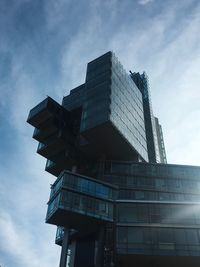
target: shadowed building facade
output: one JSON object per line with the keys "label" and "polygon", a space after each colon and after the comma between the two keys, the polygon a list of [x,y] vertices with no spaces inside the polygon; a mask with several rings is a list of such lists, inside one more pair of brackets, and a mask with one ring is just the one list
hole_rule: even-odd
{"label": "shadowed building facade", "polygon": [[62,246],[60,263],[60,267],[64,267],[67,263],[71,267],[102,267],[117,266],[121,267],[138,266],[145,267],[170,266],[174,267],[199,266],[200,252],[200,167],[167,164],[162,129],[157,118],[153,116],[147,74],[132,73],[128,75],[114,53],[109,52],[88,63],[85,83],[71,90],[69,95],[64,97],[61,105],[49,97],[31,110],[27,121],[35,128],[33,136],[39,143],[37,152],[48,159],[45,170],[54,175],[56,179],[52,186],[47,211],[46,222],[57,226],[56,243]]}

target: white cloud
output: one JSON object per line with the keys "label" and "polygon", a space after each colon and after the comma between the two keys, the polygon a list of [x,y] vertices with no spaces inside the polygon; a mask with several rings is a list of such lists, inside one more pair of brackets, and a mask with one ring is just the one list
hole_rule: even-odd
{"label": "white cloud", "polygon": [[21,225],[17,225],[15,221],[11,217],[11,216],[3,211],[1,211],[0,224],[1,231],[0,232],[0,241],[1,255],[7,255],[7,260],[3,260],[8,264],[10,258],[12,261],[17,262],[18,266],[24,267],[28,266],[35,267],[41,266],[46,267],[53,267],[58,264],[58,260],[55,256],[56,254],[52,253],[50,247],[45,248],[45,242],[43,246],[40,244],[35,244],[33,243],[41,240],[37,240],[33,241],[33,237],[30,232]]}
{"label": "white cloud", "polygon": [[46,24],[49,31],[53,31],[56,30],[57,32],[58,27],[59,27],[65,22],[66,18],[67,17],[65,12],[62,11],[65,11],[70,3],[70,1],[68,0],[62,0],[56,1],[52,0],[48,0],[47,4],[46,2],[45,4],[46,20]]}
{"label": "white cloud", "polygon": [[150,20],[145,22],[138,31],[134,28],[129,28],[114,35],[111,41],[113,47],[127,70],[138,71],[146,71],[149,77],[154,113],[160,118],[160,122],[163,126],[163,128],[168,160],[170,163],[200,165],[199,157],[197,152],[200,148],[200,141],[197,133],[200,127],[199,114],[200,91],[198,90],[199,78],[198,71],[200,68],[200,62],[197,56],[200,52],[199,46],[200,38],[198,32],[200,20],[198,15],[200,11],[199,5],[188,17],[184,15],[184,10],[187,9],[188,2],[184,0],[182,8],[182,15],[177,22],[177,12],[180,12],[180,7],[176,4],[169,7],[155,16]]}
{"label": "white cloud", "polygon": [[[46,267],[58,265],[60,247],[56,246],[54,242],[56,227],[47,225],[45,223],[45,216],[47,208],[46,202],[48,201],[50,186],[52,182],[51,176],[44,172],[44,166],[45,160],[34,153],[36,147],[33,141],[22,136],[20,142],[21,147],[17,151],[10,156],[10,163],[9,168],[0,168],[0,173],[2,178],[1,193],[0,202],[1,200],[2,207],[0,211],[0,226],[2,230],[0,234],[0,253],[4,261],[4,266],[9,266],[9,260],[16,262],[16,266],[24,267],[29,266],[31,267],[42,266]],[[34,152],[30,154],[30,149]],[[7,182],[7,177],[9,177],[9,182]]]}
{"label": "white cloud", "polygon": [[138,3],[138,4],[142,5],[146,5],[154,1],[155,0],[139,0]]}

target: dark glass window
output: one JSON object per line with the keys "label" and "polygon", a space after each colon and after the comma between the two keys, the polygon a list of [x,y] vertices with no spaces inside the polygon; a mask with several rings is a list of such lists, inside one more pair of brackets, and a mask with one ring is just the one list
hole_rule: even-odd
{"label": "dark glass window", "polygon": [[175,229],[174,232],[175,239],[175,243],[179,245],[183,245],[186,244],[186,237],[184,229]]}
{"label": "dark glass window", "polygon": [[154,223],[158,223],[161,222],[160,213],[160,209],[158,205],[151,205],[149,206],[150,216],[150,222]]}
{"label": "dark glass window", "polygon": [[137,222],[138,220],[137,211],[137,207],[134,205],[130,205],[122,204],[118,206],[118,218],[119,222]]}
{"label": "dark glass window", "polygon": [[120,243],[127,243],[127,227],[118,227],[117,230],[117,241]]}
{"label": "dark glass window", "polygon": [[136,206],[137,210],[137,221],[140,222],[147,222],[149,221],[148,214],[148,206],[146,205],[139,205],[141,206]]}
{"label": "dark glass window", "polygon": [[131,243],[142,243],[143,241],[143,230],[144,229],[140,228],[129,227],[128,230],[128,242]]}
{"label": "dark glass window", "polygon": [[[144,243],[148,244],[152,244],[153,243],[152,234],[152,230],[149,228],[145,228],[144,227],[143,232]],[[153,233],[155,237],[155,233],[153,231]]]}
{"label": "dark glass window", "polygon": [[171,214],[171,210],[169,205],[160,205],[160,209],[161,221],[163,223],[170,223]]}
{"label": "dark glass window", "polygon": [[174,242],[172,229],[162,228],[163,229],[159,229],[159,243],[172,243]]}
{"label": "dark glass window", "polygon": [[197,230],[193,229],[187,229],[185,230],[187,242],[189,245],[199,245],[199,240],[197,232]]}
{"label": "dark glass window", "polygon": [[170,198],[170,194],[168,193],[159,193],[159,200],[169,200]]}
{"label": "dark glass window", "polygon": [[129,173],[131,168],[131,165],[129,164],[125,164],[113,163],[112,166],[112,172],[121,173]]}
{"label": "dark glass window", "polygon": [[158,189],[162,189],[166,187],[166,184],[164,179],[157,179],[156,177],[155,182],[155,187]]}
{"label": "dark glass window", "polygon": [[145,199],[145,193],[142,191],[135,191],[135,199],[140,200]]}
{"label": "dark glass window", "polygon": [[107,197],[108,199],[109,195],[109,188],[100,184],[96,184],[96,192],[97,196],[104,197],[104,198]]}

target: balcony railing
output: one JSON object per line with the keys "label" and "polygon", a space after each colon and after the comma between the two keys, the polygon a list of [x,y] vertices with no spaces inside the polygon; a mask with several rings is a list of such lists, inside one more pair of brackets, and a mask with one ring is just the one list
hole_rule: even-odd
{"label": "balcony railing", "polygon": [[112,201],[115,197],[115,187],[102,182],[100,182],[92,178],[84,176],[79,175],[68,171],[64,171],[58,178],[52,186],[51,191],[52,189],[52,192],[56,193],[61,187],[70,189],[98,198],[100,198]]}
{"label": "balcony railing", "polygon": [[[113,203],[111,202],[93,198],[88,196],[66,190],[61,190],[56,196],[56,197],[51,199],[48,205],[47,217],[46,220],[51,223],[52,220],[54,224],[60,225],[65,224],[65,221],[68,221],[70,225],[71,217],[70,219],[70,215],[74,221],[81,221],[76,223],[81,225],[82,220],[84,220],[83,215],[94,218],[95,219],[113,222]],[[57,218],[56,212],[62,212],[63,216],[58,216]],[[74,214],[73,216],[70,214]],[[74,216],[76,216],[75,218],[74,220]]]}

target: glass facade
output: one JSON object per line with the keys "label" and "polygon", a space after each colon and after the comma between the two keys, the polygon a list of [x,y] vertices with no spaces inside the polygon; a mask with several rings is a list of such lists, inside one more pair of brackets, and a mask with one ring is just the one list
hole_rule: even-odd
{"label": "glass facade", "polygon": [[139,153],[146,161],[148,161],[147,150],[146,138],[144,122],[144,117],[142,95],[141,93],[123,67],[114,54],[112,54],[112,82],[111,105],[111,120],[128,141]]}
{"label": "glass facade", "polygon": [[149,200],[148,202],[138,203],[126,203],[128,202],[117,203],[117,222],[122,223],[136,223],[153,224],[158,223],[161,225],[167,224],[174,225],[196,225],[200,226],[200,203],[193,204],[187,203],[167,203],[169,204],[161,203],[151,203]]}
{"label": "glass facade", "polygon": [[136,84],[142,94],[144,115],[145,129],[146,134],[147,146],[149,162],[152,163],[160,162],[160,157],[158,149],[158,143],[157,139],[156,130],[154,119],[152,106],[150,93],[149,86],[148,77],[145,72],[143,74],[137,73],[132,73],[132,71],[130,76],[132,79]]}
{"label": "glass facade", "polygon": [[85,86],[85,84],[83,84],[71,90],[69,95],[63,98],[62,106],[68,110],[70,111],[81,107],[83,102],[84,102]]}
{"label": "glass facade", "polygon": [[144,120],[143,101],[142,94],[131,78],[126,72],[114,53],[109,52],[89,63],[87,67],[86,83],[72,90],[69,96],[66,96],[63,100],[63,105],[66,109],[71,110],[82,107],[80,131],[84,136],[84,132],[107,123],[114,126],[115,131],[119,132],[120,136],[135,152],[138,155],[145,161],[148,161],[147,145]]}
{"label": "glass facade", "polygon": [[87,68],[86,81],[85,88],[86,86],[85,95],[85,100],[83,104],[83,110],[80,130],[82,132],[88,129],[92,128],[109,120],[110,110],[111,78],[111,59],[108,53],[99,59],[89,63]]}
{"label": "glass facade", "polygon": [[200,256],[200,229],[178,228],[171,228],[149,227],[117,227],[117,252],[120,254],[140,254],[149,255],[188,256]]}
{"label": "glass facade", "polygon": [[142,254],[147,255],[196,256],[200,256],[200,168],[196,167],[164,164],[147,164],[141,163],[108,161],[105,165],[104,175],[101,177],[105,182],[65,171],[58,178],[52,186],[47,215],[47,219],[52,216],[56,210],[60,209],[88,216],[108,222],[113,222],[115,226],[116,245],[116,252],[121,255],[125,254],[137,255]]}
{"label": "glass facade", "polygon": [[107,162],[105,165],[105,173],[102,179],[107,182],[117,185],[119,188],[117,199],[115,203],[116,211],[116,223],[117,227],[116,234],[117,241],[116,245],[117,253],[127,255],[125,254],[137,255],[141,254],[148,255],[189,256],[200,256],[200,167],[166,164],[149,164],[129,162],[114,162]]}
{"label": "glass facade", "polygon": [[105,174],[127,175],[143,176],[148,177],[156,177],[174,179],[178,178],[182,179],[186,178],[187,179],[194,179],[199,180],[200,170],[199,172],[199,167],[195,166],[180,165],[172,164],[151,164],[123,161],[107,161],[105,164]]}
{"label": "glass facade", "polygon": [[[155,177],[151,178],[143,176],[138,176],[140,177],[135,176],[117,175],[105,175],[104,177],[105,181],[113,183],[121,186],[128,187],[126,190],[130,189],[130,188],[139,190],[140,189],[148,190],[148,192],[154,191],[156,193],[157,191],[173,193],[185,194],[199,194],[200,186],[200,181],[197,179],[192,180],[182,179],[178,177],[174,179],[173,178],[169,179],[162,177]],[[183,199],[187,200],[187,195],[183,198]]]}

